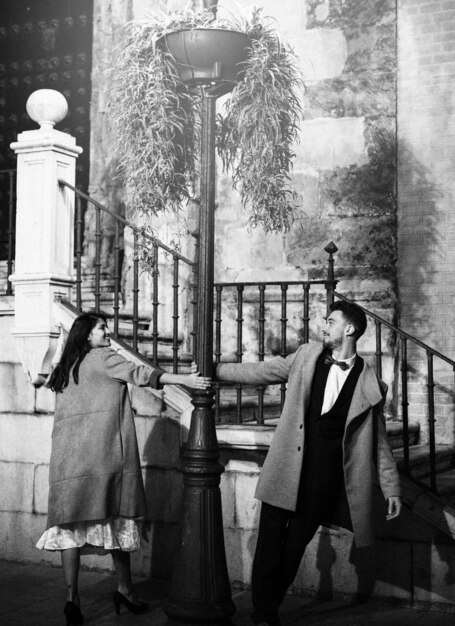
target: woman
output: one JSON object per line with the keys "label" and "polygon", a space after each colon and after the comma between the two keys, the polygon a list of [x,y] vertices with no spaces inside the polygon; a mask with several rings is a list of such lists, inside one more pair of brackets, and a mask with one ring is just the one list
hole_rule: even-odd
{"label": "woman", "polygon": [[110,348],[110,339],[106,319],[100,314],[84,313],[74,321],[60,360],[47,381],[47,386],[57,393],[50,465],[50,485],[47,528],[36,547],[47,550],[60,550],[67,596],[64,612],[68,624],[83,624],[78,591],[78,572],[81,553],[112,553],[118,580],[118,588],[114,595],[115,608],[118,615],[122,604],[135,614],[147,609],[147,604],[139,601],[133,589],[130,570],[130,552],[138,549],[140,542],[140,520],[146,513],[146,503],[132,410],[126,383],[157,388],[164,384],[180,384],[193,389],[204,389],[210,386],[210,379],[199,377],[198,371],[185,375],[172,374],[128,361]]}

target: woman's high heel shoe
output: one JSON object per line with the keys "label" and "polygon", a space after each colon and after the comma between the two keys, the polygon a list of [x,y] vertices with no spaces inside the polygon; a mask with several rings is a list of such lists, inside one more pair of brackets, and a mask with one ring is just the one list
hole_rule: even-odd
{"label": "woman's high heel shoe", "polygon": [[123,594],[116,590],[113,595],[113,599],[117,616],[120,615],[120,606],[123,604],[131,613],[137,614],[143,612],[147,609],[149,605],[143,602],[135,603],[130,602]]}
{"label": "woman's high heel shoe", "polygon": [[80,611],[80,607],[76,604],[68,600],[64,608],[64,613],[66,617],[67,626],[75,626],[83,624],[84,618]]}

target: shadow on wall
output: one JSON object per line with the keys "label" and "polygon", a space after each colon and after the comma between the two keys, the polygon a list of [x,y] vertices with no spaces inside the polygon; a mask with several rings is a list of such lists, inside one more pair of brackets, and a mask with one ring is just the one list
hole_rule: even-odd
{"label": "shadow on wall", "polygon": [[400,141],[398,148],[398,196],[399,206],[398,233],[399,238],[398,249],[399,282],[398,286],[399,302],[399,315],[403,329],[411,332],[415,331],[423,341],[435,342],[438,336],[433,312],[427,304],[431,296],[432,288],[438,281],[438,274],[434,266],[443,260],[443,254],[438,227],[443,223],[444,215],[440,208],[442,204],[449,204],[453,199],[434,182],[432,172],[419,160],[414,152],[406,142]]}
{"label": "shadow on wall", "polygon": [[144,482],[148,512],[148,516],[144,523],[143,534],[143,547],[138,556],[141,562],[138,568],[152,578],[169,580],[171,576],[180,543],[180,521],[182,513],[183,491],[183,484],[180,455],[180,424],[178,420],[163,416],[156,420],[145,443],[143,464],[145,468]]}
{"label": "shadow on wall", "polygon": [[[376,542],[371,546],[360,549],[356,548],[353,535],[347,531],[321,529],[308,547],[291,593],[305,596],[301,607],[296,607],[282,615],[284,618],[295,619],[311,612],[311,608],[334,598],[349,597],[354,604],[361,604],[373,597],[395,599],[411,604],[419,602],[437,602],[448,605],[453,602],[455,579],[455,558],[454,543],[446,533],[435,529],[405,508],[400,519],[386,522],[386,503],[378,488],[374,505],[375,509]],[[260,507],[258,502],[254,522],[256,526],[247,533],[241,527],[225,528],[226,543],[231,579],[234,586],[249,587],[251,580],[251,566],[256,546]],[[223,464],[232,458],[238,461],[252,462],[251,452],[237,450],[232,452],[223,452]],[[249,507],[251,503],[237,496],[238,504]],[[313,600],[308,604],[308,595],[313,596]],[[316,614],[321,615],[321,607]]]}
{"label": "shadow on wall", "polygon": [[[352,533],[322,530],[308,546],[303,565],[296,581],[294,592],[314,595],[312,603],[305,602],[305,612],[311,611],[311,606],[337,596],[351,597],[353,602],[361,603],[372,597],[391,597],[408,602],[427,601],[451,603],[455,581],[455,554],[452,541],[446,533],[436,530],[405,508],[399,520],[386,522],[386,504],[378,489],[375,501],[376,543],[368,548],[356,549]],[[157,419],[148,437],[145,448],[145,461],[146,471],[145,486],[149,512],[147,543],[136,558],[141,559],[140,569],[153,579],[170,580],[180,540],[180,521],[182,513],[183,482],[181,471],[179,422],[165,417]],[[251,566],[256,546],[260,506],[253,496],[257,472],[250,469],[253,463],[261,470],[264,453],[236,449],[222,450],[220,454],[223,465],[235,460],[234,467],[244,466],[246,471],[235,471],[223,485],[223,507],[232,506],[231,510],[225,511],[225,541],[229,573],[233,587],[249,587],[251,579]],[[292,611],[303,612],[303,607]]]}
{"label": "shadow on wall", "polygon": [[[448,242],[444,240],[451,226],[446,219],[453,201],[452,194],[435,181],[433,172],[421,162],[415,152],[406,141],[399,142],[399,187],[398,252],[398,294],[400,327],[449,357],[454,357],[447,349],[453,348],[448,342],[447,332],[442,332],[445,311],[447,320],[451,320],[452,312],[449,301],[443,302],[441,282],[441,274],[444,270],[445,253],[450,251]],[[438,358],[434,359],[437,427],[438,442],[449,443],[455,439],[455,426],[453,422],[454,405],[453,374],[450,367]],[[427,356],[425,351],[408,341],[408,360],[410,367],[410,380],[419,387],[418,393],[424,398],[427,393]],[[422,425],[424,438],[427,429],[426,425]],[[411,394],[410,400],[412,409],[413,398]]]}

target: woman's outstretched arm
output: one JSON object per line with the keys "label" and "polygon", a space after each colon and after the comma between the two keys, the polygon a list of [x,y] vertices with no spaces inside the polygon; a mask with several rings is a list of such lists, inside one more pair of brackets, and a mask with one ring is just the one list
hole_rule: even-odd
{"label": "woman's outstretched arm", "polygon": [[177,384],[182,385],[194,390],[201,389],[205,390],[211,386],[211,379],[207,377],[201,377],[198,371],[191,371],[191,374],[174,374],[166,372],[160,375],[159,382],[161,385],[168,384]]}

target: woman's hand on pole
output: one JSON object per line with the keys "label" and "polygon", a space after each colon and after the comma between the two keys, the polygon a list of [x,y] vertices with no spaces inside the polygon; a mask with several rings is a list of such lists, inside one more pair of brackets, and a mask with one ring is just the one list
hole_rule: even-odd
{"label": "woman's hand on pole", "polygon": [[199,372],[195,363],[193,362],[191,365],[191,373],[186,376],[187,382],[182,383],[186,386],[194,390],[205,390],[211,387],[212,382],[210,377],[202,377]]}
{"label": "woman's hand on pole", "polygon": [[210,377],[201,377],[196,364],[193,362],[191,365],[191,374],[179,374],[163,373],[160,377],[160,383],[164,385],[167,384],[179,384],[187,387],[193,390],[202,390],[204,391],[211,387],[212,382]]}

